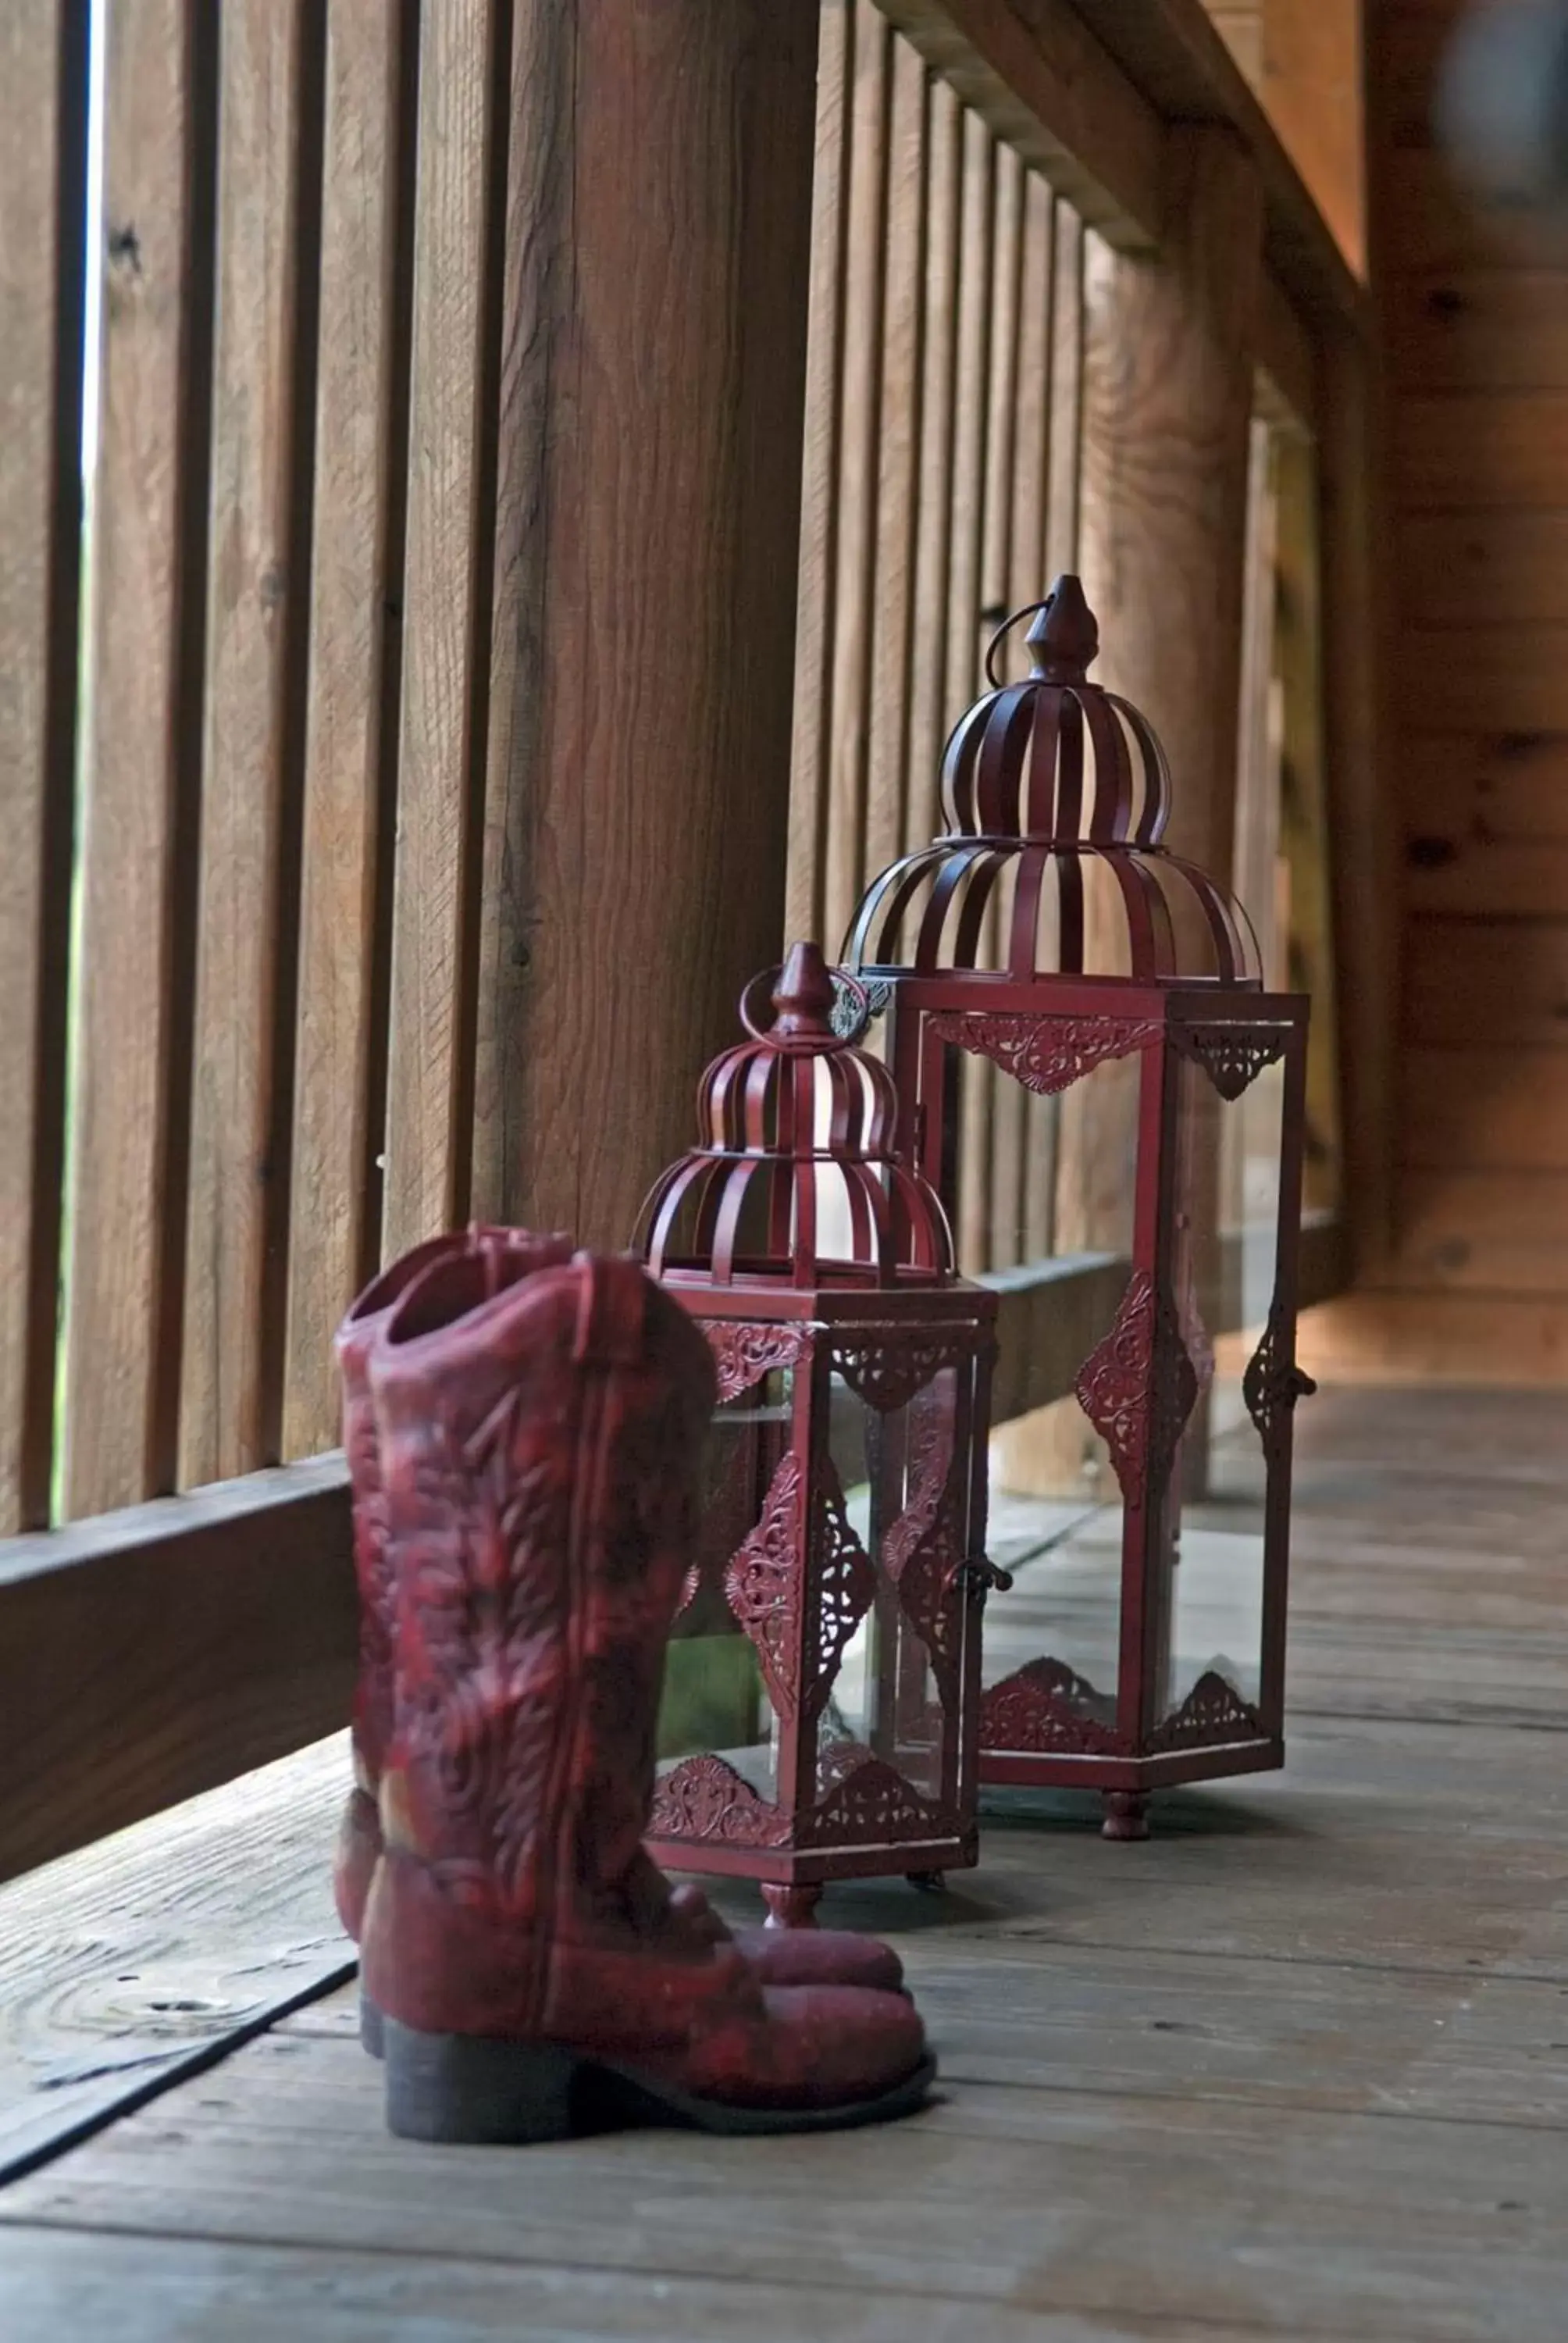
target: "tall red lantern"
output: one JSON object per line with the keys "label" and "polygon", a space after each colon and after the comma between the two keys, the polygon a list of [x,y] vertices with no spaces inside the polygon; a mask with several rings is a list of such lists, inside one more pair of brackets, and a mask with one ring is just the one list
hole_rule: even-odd
{"label": "tall red lantern", "polygon": [[816,945],[796,945],[772,993],[772,1022],[760,1022],[760,978],[740,1005],[749,1039],[709,1067],[699,1097],[703,1144],[665,1172],[644,1204],[639,1247],[652,1273],[689,1307],[710,1340],[720,1379],[707,1496],[685,1604],[721,1631],[748,1637],[755,1666],[753,1722],[727,1745],[685,1755],[660,1774],[648,1839],[656,1857],[675,1868],[753,1877],[761,1884],[773,1926],[809,1926],[826,1879],[900,1872],[922,1884],[974,1860],[980,1605],[993,1574],[983,1557],[994,1297],[955,1275],[948,1222],[934,1191],[894,1151],[898,1106],[888,1071],[834,1029],[848,999],[865,1020],[861,989],[837,984]]}
{"label": "tall red lantern", "polygon": [[[1077,1099],[1089,1170],[1124,1199],[1125,1289],[1075,1382],[1076,1403],[1098,1439],[1103,1503],[1020,1575],[1019,1596],[989,1621],[980,1764],[984,1783],[1094,1786],[1105,1795],[1107,1836],[1143,1837],[1149,1792],[1164,1785],[1281,1765],[1292,1409],[1310,1385],[1294,1356],[1308,1001],[1264,990],[1250,924],[1221,887],[1161,843],[1171,799],[1168,763],[1151,726],[1133,707],[1087,680],[1099,634],[1077,578],[1063,577],[1032,615],[1030,677],[1002,685],[988,655],[989,692],[955,726],[943,761],[948,834],[889,868],[866,891],[845,949],[849,970],[889,995],[889,1052],[903,1103],[905,1141],[950,1202],[960,1053],[989,1059],[1038,1096]],[[1217,1377],[1210,1328],[1251,1334],[1243,1372]],[[1112,1158],[1121,1131],[1136,1132],[1122,1176]],[[1024,1651],[1005,1615],[1028,1616]]]}

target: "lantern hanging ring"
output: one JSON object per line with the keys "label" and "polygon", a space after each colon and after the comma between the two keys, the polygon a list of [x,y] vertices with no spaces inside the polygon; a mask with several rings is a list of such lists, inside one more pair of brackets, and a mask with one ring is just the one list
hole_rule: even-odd
{"label": "lantern hanging ring", "polygon": [[1004,619],[992,635],[984,655],[983,667],[986,679],[995,690],[1004,689],[1002,677],[998,673],[995,663],[997,654],[1009,633],[1024,619],[1050,608],[1053,597],[1049,596],[1042,599],[1021,606]]}
{"label": "lantern hanging ring", "polygon": [[785,1055],[819,1055],[862,1031],[871,1017],[870,999],[867,987],[846,971],[836,968],[827,971],[833,991],[849,996],[857,1012],[853,1027],[846,1033],[835,1021],[835,1002],[803,1001],[804,1016],[797,1009],[765,1023],[754,998],[763,987],[768,1007],[777,1008],[775,994],[784,969],[781,963],[755,974],[745,987],[739,1006],[739,1021],[752,1039]]}

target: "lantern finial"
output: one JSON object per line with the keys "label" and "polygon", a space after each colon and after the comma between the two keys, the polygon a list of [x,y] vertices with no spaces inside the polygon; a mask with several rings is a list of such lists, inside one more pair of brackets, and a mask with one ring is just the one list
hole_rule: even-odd
{"label": "lantern finial", "polygon": [[771,997],[776,1014],[773,1034],[781,1039],[819,1039],[830,1047],[835,1040],[831,1019],[837,997],[832,979],[820,947],[816,942],[799,942],[791,947]]}
{"label": "lantern finial", "polygon": [[1098,627],[1078,576],[1065,573],[1058,578],[1024,638],[1034,655],[1034,675],[1060,687],[1081,684],[1100,650]]}

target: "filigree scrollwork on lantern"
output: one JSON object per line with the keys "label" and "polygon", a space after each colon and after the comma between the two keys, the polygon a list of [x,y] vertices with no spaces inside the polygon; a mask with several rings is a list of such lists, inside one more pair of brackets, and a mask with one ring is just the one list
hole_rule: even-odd
{"label": "filigree scrollwork on lantern", "polygon": [[733,1401],[774,1370],[796,1366],[804,1352],[807,1337],[799,1326],[735,1321],[707,1321],[703,1329],[713,1354],[718,1376],[718,1398],[720,1405]]}
{"label": "filigree scrollwork on lantern", "polygon": [[1229,1103],[1238,1100],[1267,1066],[1282,1059],[1288,1045],[1289,1029],[1222,1024],[1194,1026],[1172,1024],[1170,1035],[1178,1051],[1204,1071],[1220,1096]]}
{"label": "filigree scrollwork on lantern", "polygon": [[799,1457],[791,1452],[781,1460],[768,1491],[759,1521],[730,1559],[724,1574],[725,1592],[732,1614],[753,1644],[770,1699],[779,1716],[791,1720],[797,1713],[800,1582],[799,1549],[802,1471]]}
{"label": "filigree scrollwork on lantern", "polygon": [[830,1461],[822,1458],[811,1498],[812,1516],[808,1545],[814,1561],[814,1586],[808,1596],[805,1624],[807,1651],[800,1705],[807,1717],[818,1716],[826,1704],[842,1654],[875,1598],[878,1582],[875,1568],[849,1521],[842,1488]]}
{"label": "filigree scrollwork on lantern", "polygon": [[964,1363],[973,1352],[960,1341],[911,1337],[905,1328],[890,1323],[866,1340],[835,1342],[831,1353],[831,1367],[866,1405],[884,1415],[909,1404],[940,1372]]}
{"label": "filigree scrollwork on lantern", "polygon": [[1034,1093],[1059,1094],[1107,1061],[1123,1058],[1160,1038],[1162,1028],[1157,1021],[1104,1017],[1072,1017],[1051,1014],[942,1012],[930,1018],[930,1031],[939,1038],[989,1058]]}
{"label": "filigree scrollwork on lantern", "polygon": [[988,1750],[1045,1754],[1099,1755],[1115,1752],[1123,1745],[1115,1727],[1115,1704],[1062,1662],[1042,1657],[1026,1664],[986,1691],[980,1704],[980,1746]]}
{"label": "filigree scrollwork on lantern", "polygon": [[647,1835],[653,1839],[719,1841],[738,1845],[766,1847],[782,1845],[790,1835],[789,1815],[762,1798],[735,1768],[714,1754],[689,1757],[662,1778],[657,1786]]}
{"label": "filigree scrollwork on lantern", "polygon": [[824,1755],[819,1772],[819,1803],[799,1823],[797,1845],[812,1847],[904,1842],[952,1835],[955,1818],[919,1796],[900,1773],[858,1743],[834,1744]]}
{"label": "filigree scrollwork on lantern", "polygon": [[1085,1363],[1075,1383],[1075,1393],[1088,1420],[1106,1442],[1125,1503],[1134,1510],[1163,1488],[1181,1435],[1199,1396],[1200,1382],[1170,1302],[1148,1272],[1139,1268],[1131,1278],[1111,1328]]}
{"label": "filigree scrollwork on lantern", "polygon": [[1201,1675],[1181,1707],[1152,1731],[1146,1745],[1151,1752],[1161,1753],[1262,1738],[1263,1729],[1258,1714],[1216,1670],[1209,1669]]}
{"label": "filigree scrollwork on lantern", "polygon": [[1316,1393],[1316,1382],[1296,1365],[1292,1352],[1290,1316],[1277,1297],[1271,1305],[1264,1332],[1242,1374],[1242,1396],[1249,1413],[1260,1435],[1267,1457],[1272,1462],[1284,1429],[1299,1399]]}

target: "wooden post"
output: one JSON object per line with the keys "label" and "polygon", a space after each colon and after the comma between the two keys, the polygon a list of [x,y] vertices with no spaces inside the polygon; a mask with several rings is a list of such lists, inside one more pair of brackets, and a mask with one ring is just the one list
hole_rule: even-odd
{"label": "wooden post", "polygon": [[746,977],[779,956],[788,812],[818,11],[756,0],[518,0],[515,24],[491,722],[480,919],[473,1209],[624,1245],[647,1182],[690,1138],[694,1084],[706,1059],[735,1032],[735,1000]]}

